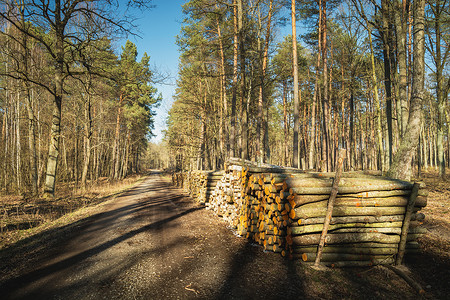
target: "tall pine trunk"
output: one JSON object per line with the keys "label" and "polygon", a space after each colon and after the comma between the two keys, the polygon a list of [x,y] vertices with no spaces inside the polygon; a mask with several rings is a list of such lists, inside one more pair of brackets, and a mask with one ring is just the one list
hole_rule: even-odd
{"label": "tall pine trunk", "polygon": [[393,157],[393,134],[392,101],[392,91],[391,68],[391,45],[390,24],[391,26],[390,17],[390,12],[388,0],[381,0],[382,10],[382,23],[383,31],[382,29],[383,50],[384,72],[384,81],[386,97],[386,118],[387,122],[388,154],[388,158],[386,162],[388,168],[391,166]]}
{"label": "tall pine trunk", "polygon": [[[85,105],[85,122],[84,145],[84,153],[82,173],[81,180],[81,188],[85,191],[87,181],[87,177],[90,163],[91,159],[91,146],[92,128],[91,105],[91,98],[89,90],[87,93],[87,99]],[[89,88],[89,83],[88,84],[88,90]]]}
{"label": "tall pine trunk", "polygon": [[64,46],[63,41],[64,29],[61,23],[60,17],[60,1],[55,1],[55,42],[56,51],[55,84],[54,96],[52,106],[52,121],[50,135],[50,139],[46,172],[44,191],[44,197],[54,197],[58,162],[60,145],[61,123],[61,114],[63,91]]}
{"label": "tall pine trunk", "polygon": [[298,144],[299,135],[298,137],[299,129],[299,107],[298,72],[298,65],[297,50],[296,27],[296,15],[295,0],[291,0],[291,9],[292,31],[292,35],[293,57],[293,77],[294,81],[293,83],[294,93],[293,97],[294,97],[293,101],[294,105],[293,113],[294,117],[294,123],[293,146],[293,164],[292,164],[294,168],[298,168],[299,164],[298,163]]}
{"label": "tall pine trunk", "polygon": [[231,107],[230,134],[230,156],[235,157],[236,155],[236,104],[237,98],[238,64],[238,30],[237,1],[233,0],[233,25],[234,30],[233,45],[233,70],[232,93]]}
{"label": "tall pine trunk", "polygon": [[267,152],[265,148],[268,148],[268,145],[266,145],[265,138],[267,134],[267,130],[266,125],[268,121],[264,116],[263,110],[264,110],[265,97],[264,93],[265,81],[266,70],[267,66],[268,54],[269,43],[271,31],[272,9],[273,4],[273,0],[270,0],[269,5],[269,10],[267,19],[266,34],[264,42],[264,48],[262,54],[262,64],[260,76],[260,85],[258,103],[257,133],[258,152],[259,160],[260,162],[264,162],[264,156]]}
{"label": "tall pine trunk", "polygon": [[417,147],[420,133],[422,114],[422,109],[424,94],[424,81],[425,73],[424,50],[424,22],[425,0],[419,0],[414,2],[414,18],[413,63],[413,71],[412,94],[409,117],[407,127],[404,135],[389,171],[390,176],[398,179],[409,180],[411,176],[411,161]]}
{"label": "tall pine trunk", "polygon": [[399,123],[398,121],[399,127],[400,136],[403,137],[408,123],[409,103],[407,95],[407,66],[406,43],[407,34],[406,27],[406,13],[405,9],[402,4],[400,0],[395,0],[393,12],[394,16],[394,23],[396,31],[397,51],[397,60],[399,73],[398,90],[398,95],[399,99],[397,99],[399,107],[398,113]]}

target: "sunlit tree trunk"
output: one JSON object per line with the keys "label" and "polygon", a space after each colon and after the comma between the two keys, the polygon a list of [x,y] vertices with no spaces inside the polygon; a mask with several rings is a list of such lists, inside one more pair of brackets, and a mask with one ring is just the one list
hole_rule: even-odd
{"label": "sunlit tree trunk", "polygon": [[235,158],[236,154],[236,104],[237,98],[238,64],[238,30],[237,7],[237,0],[233,0],[233,25],[234,30],[233,49],[233,70],[232,93],[231,107],[230,134],[230,146],[231,150],[230,155]]}
{"label": "sunlit tree trunk", "polygon": [[394,158],[393,163],[389,171],[389,175],[395,178],[409,180],[411,176],[411,161],[417,147],[420,132],[422,113],[422,107],[424,95],[424,81],[425,73],[424,50],[424,20],[425,0],[417,0],[414,4],[414,24],[413,29],[414,33],[413,58],[413,71],[412,94],[410,109],[409,119],[405,134],[401,142],[398,150]]}
{"label": "sunlit tree trunk", "polygon": [[294,168],[298,168],[299,164],[298,163],[298,148],[299,116],[299,108],[298,71],[297,43],[296,34],[296,15],[295,0],[291,0],[291,9],[292,31],[293,58],[293,79],[294,79],[293,83],[294,93],[293,97],[294,97],[293,101],[294,105],[293,113],[294,117],[294,123],[293,146],[293,164],[292,164]]}
{"label": "sunlit tree trunk", "polygon": [[217,32],[219,43],[220,61],[221,73],[222,71],[221,78],[221,88],[222,96],[221,94],[222,99],[221,120],[220,128],[221,132],[220,137],[221,137],[220,144],[221,151],[221,155],[223,155],[225,151],[225,156],[229,155],[230,148],[229,141],[229,135],[226,124],[226,120],[228,120],[228,109],[227,88],[226,84],[227,80],[226,78],[225,61],[225,57],[223,44],[220,24],[218,19],[217,21]]}
{"label": "sunlit tree trunk", "polygon": [[392,85],[391,76],[391,61],[390,32],[390,24],[391,26],[388,0],[381,0],[382,8],[382,23],[383,31],[382,29],[383,49],[384,71],[384,81],[386,97],[386,117],[388,132],[387,130],[388,142],[388,158],[386,162],[387,166],[385,167],[389,168],[392,162],[393,154],[393,135],[392,112],[392,96],[391,83]]}
{"label": "sunlit tree trunk", "polygon": [[241,143],[240,148],[241,155],[243,159],[249,159],[248,152],[248,110],[246,104],[246,61],[245,38],[244,19],[245,9],[244,5],[243,0],[237,0],[238,28],[239,49],[240,69],[240,88],[241,126]]}
{"label": "sunlit tree trunk", "polygon": [[[409,103],[407,96],[407,67],[406,44],[406,28],[407,24],[406,13],[406,8],[400,0],[394,0],[394,7],[393,11],[394,19],[394,23],[396,31],[397,49],[397,61],[399,73],[398,89],[398,93],[399,99],[397,99],[400,108],[398,111],[400,136],[403,137],[406,127],[408,123]],[[407,0],[403,0],[404,3]]]}
{"label": "sunlit tree trunk", "polygon": [[89,89],[90,89],[90,82],[88,82],[87,93],[87,98],[85,104],[85,130],[83,140],[84,138],[84,155],[82,172],[81,181],[81,187],[83,190],[86,188],[87,178],[91,158],[91,147],[92,127],[91,104],[91,97]]}
{"label": "sunlit tree trunk", "polygon": [[269,0],[269,10],[267,18],[266,34],[264,42],[264,48],[262,54],[262,64],[260,76],[260,83],[258,103],[257,133],[258,153],[260,163],[264,161],[264,156],[267,148],[268,150],[268,145],[265,145],[266,127],[265,123],[269,121],[264,118],[263,110],[264,110],[265,97],[264,93],[265,79],[268,57],[268,51],[271,31],[272,13],[273,0]]}
{"label": "sunlit tree trunk", "polygon": [[58,162],[60,145],[61,123],[61,115],[63,91],[64,48],[63,42],[64,34],[64,27],[61,21],[61,10],[60,1],[58,0],[55,3],[55,48],[56,52],[55,75],[55,86],[52,113],[52,118],[48,156],[44,192],[44,197],[54,197]]}

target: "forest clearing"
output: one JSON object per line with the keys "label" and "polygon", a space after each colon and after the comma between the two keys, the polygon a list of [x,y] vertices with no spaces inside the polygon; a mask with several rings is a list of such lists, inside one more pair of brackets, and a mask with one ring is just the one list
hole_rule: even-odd
{"label": "forest clearing", "polygon": [[450,238],[450,135],[450,0],[41,0],[0,0],[0,293],[9,298],[104,299],[251,299],[258,298],[443,299],[449,296]]}

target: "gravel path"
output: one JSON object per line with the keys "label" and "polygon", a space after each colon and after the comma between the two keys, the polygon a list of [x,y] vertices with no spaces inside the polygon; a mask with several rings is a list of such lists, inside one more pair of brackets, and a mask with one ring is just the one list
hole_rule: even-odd
{"label": "gravel path", "polygon": [[0,281],[0,298],[5,299],[299,299],[414,299],[418,297],[401,279],[383,269],[376,268],[366,269],[315,271],[297,262],[288,261],[278,254],[262,252],[261,247],[235,235],[223,222],[209,211],[193,204],[191,199],[183,195],[180,190],[172,187],[159,174],[153,174],[140,184],[104,206],[103,211],[76,224],[76,229],[60,235],[56,247],[54,242],[42,247],[27,260],[22,267],[11,267],[11,276]]}

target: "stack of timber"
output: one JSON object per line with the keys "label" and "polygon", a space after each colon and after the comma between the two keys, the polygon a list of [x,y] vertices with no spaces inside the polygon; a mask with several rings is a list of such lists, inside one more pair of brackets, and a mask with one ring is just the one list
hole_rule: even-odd
{"label": "stack of timber", "polygon": [[198,171],[197,178],[197,182],[199,191],[197,198],[197,202],[204,204],[208,203],[210,200],[214,190],[223,177],[224,173],[223,171]]}
{"label": "stack of timber", "polygon": [[174,186],[182,188],[184,184],[183,185],[184,177],[184,173],[182,172],[176,172],[172,173],[172,183]]}
{"label": "stack of timber", "polygon": [[224,173],[223,171],[191,171],[187,172],[178,172],[172,174],[172,181],[175,186],[184,188],[195,201],[201,204],[204,204],[208,202],[216,185],[221,179]]}
{"label": "stack of timber", "polygon": [[[239,234],[264,246],[264,250],[276,252],[293,259],[300,259],[305,262],[314,262],[322,231],[335,173],[306,172],[301,170],[257,163],[232,158],[227,161],[225,173],[215,172],[195,171],[182,174],[180,178],[175,178],[174,182],[181,182],[193,197],[227,221]],[[420,211],[427,203],[427,192],[424,184],[420,184],[409,224],[404,226],[405,216],[412,191],[413,183],[382,177],[379,171],[342,172],[321,259],[321,263],[337,267],[352,266],[368,266],[380,264],[393,264],[399,253],[401,234],[407,236],[406,253],[418,252],[419,245],[416,240],[427,231],[420,226],[425,216]]]}
{"label": "stack of timber", "polygon": [[237,226],[236,225],[236,221],[238,218],[238,214],[242,205],[242,192],[240,179],[239,172],[233,171],[229,171],[225,173],[217,183],[215,189],[211,193],[210,201],[206,204],[206,208],[211,210],[217,215],[222,218],[227,222],[233,227]]}
{"label": "stack of timber", "polygon": [[286,244],[286,231],[288,224],[289,217],[286,208],[289,204],[287,200],[288,192],[288,188],[285,181],[288,175],[276,173],[251,173],[247,170],[241,171],[243,195],[243,203],[237,223],[237,233],[250,239],[264,246],[264,250],[276,252],[283,252]]}
{"label": "stack of timber", "polygon": [[[406,209],[412,189],[412,183],[379,176],[351,173],[344,173],[339,183],[337,197],[335,201],[331,220],[321,261],[326,265],[341,266],[367,266],[379,264],[393,264],[398,251]],[[330,174],[317,174],[297,174],[287,179],[286,183],[289,187],[288,205],[289,217],[286,240],[286,250],[290,257],[299,258],[306,262],[314,262],[323,226],[333,179]],[[425,216],[418,212],[427,204],[427,193],[425,185],[421,184],[415,203],[407,237],[406,249],[410,252],[417,251],[418,247],[417,238],[427,231],[419,225]]]}

